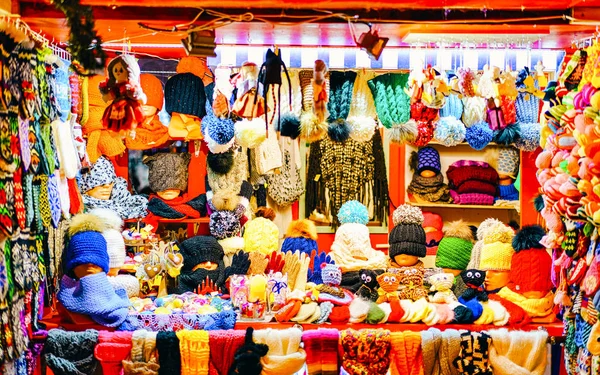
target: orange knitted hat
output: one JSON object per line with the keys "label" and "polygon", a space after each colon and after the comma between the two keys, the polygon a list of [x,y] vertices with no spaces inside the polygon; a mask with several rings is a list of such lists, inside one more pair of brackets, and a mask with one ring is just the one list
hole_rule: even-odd
{"label": "orange knitted hat", "polygon": [[191,73],[202,79],[204,84],[206,85],[212,81],[212,75],[209,70],[206,59],[192,56],[188,56],[181,59],[178,64],[176,68],[177,73]]}
{"label": "orange knitted hat", "polygon": [[395,332],[391,333],[391,358],[390,371],[392,375],[423,375],[424,373],[423,359],[421,345],[421,336],[419,332],[406,331],[402,332]]}
{"label": "orange knitted hat", "polygon": [[159,112],[163,106],[164,95],[162,82],[156,77],[150,74],[141,74],[140,79],[140,83],[143,91],[147,97],[147,101],[146,105],[151,106],[157,108]]}

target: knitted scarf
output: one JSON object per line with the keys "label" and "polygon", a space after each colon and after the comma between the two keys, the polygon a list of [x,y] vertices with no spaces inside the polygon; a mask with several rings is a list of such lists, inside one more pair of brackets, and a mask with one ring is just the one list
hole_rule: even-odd
{"label": "knitted scarf", "polygon": [[191,218],[199,218],[206,215],[206,197],[204,193],[192,199],[189,199],[188,195],[186,194],[171,200],[165,200],[156,195],[152,195],[149,197],[148,208],[149,214],[144,220],[144,222],[154,225],[154,223],[158,222],[158,218],[176,219]]}
{"label": "knitted scarf", "polygon": [[218,330],[209,332],[210,359],[209,368],[209,373],[217,375],[226,375],[231,367],[234,359],[235,352],[244,344],[245,332],[240,330]]}
{"label": "knitted scarf", "polygon": [[390,331],[381,329],[367,329],[359,331],[351,329],[347,329],[341,332],[340,343],[343,352],[342,359],[342,366],[349,374],[358,375],[382,375],[386,374],[390,365]]}
{"label": "knitted scarf", "polygon": [[94,357],[94,349],[98,341],[98,332],[94,330],[87,330],[83,332],[69,332],[56,329],[49,331],[45,349],[45,358],[46,362],[55,375],[81,375],[94,373],[97,365],[97,361]]}
{"label": "knitted scarf", "polygon": [[359,143],[351,138],[343,142],[336,142],[326,139],[311,144],[308,165],[308,172],[306,194],[306,212],[310,213],[317,209],[333,217],[332,226],[336,228],[339,224],[336,214],[343,203],[355,199],[368,205],[373,204],[373,219],[386,223],[389,209],[388,200],[388,189],[382,141],[380,133],[376,131],[371,141]]}
{"label": "knitted scarf", "polygon": [[434,202],[451,203],[452,200],[448,186],[443,182],[444,176],[440,173],[439,173],[433,177],[421,177],[418,173],[414,173],[408,188],[407,192],[429,202]]}
{"label": "knitted scarf", "polygon": [[179,340],[175,332],[158,332],[156,342],[156,346],[158,353],[159,365],[160,363],[159,375],[179,375],[181,366],[181,355],[179,345]]}
{"label": "knitted scarf", "polygon": [[138,195],[132,195],[127,188],[127,183],[125,179],[119,177],[114,182],[110,200],[102,200],[94,198],[86,194],[83,194],[83,201],[86,209],[101,208],[108,208],[118,213],[120,217],[126,219],[144,217],[147,215],[147,200],[145,197]]}
{"label": "knitted scarf", "polygon": [[408,78],[409,74],[405,73],[386,73],[377,77],[367,82],[374,97],[377,114],[380,122],[387,128],[391,128],[395,125],[402,124],[408,121],[410,117],[410,99],[404,90],[407,86]]}
{"label": "knitted scarf", "polygon": [[487,334],[483,332],[470,332],[465,330],[461,330],[461,339],[459,356],[453,361],[460,374],[465,375],[475,374],[490,375],[493,373],[489,362],[489,348],[491,344],[491,337]]}
{"label": "knitted scarf", "polygon": [[421,335],[417,332],[405,331],[407,332],[393,332],[391,335],[391,364],[390,369],[391,375],[423,375],[424,361],[423,354],[421,348]]}

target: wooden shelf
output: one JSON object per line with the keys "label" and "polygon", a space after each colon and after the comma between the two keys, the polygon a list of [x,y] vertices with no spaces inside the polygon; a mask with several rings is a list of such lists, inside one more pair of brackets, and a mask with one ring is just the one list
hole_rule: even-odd
{"label": "wooden shelf", "polygon": [[[473,151],[478,152],[483,151],[483,149],[481,150],[477,150],[471,147],[468,142],[463,142],[459,144],[452,146],[447,146],[443,144],[438,142],[433,141],[428,143],[425,147],[429,145],[434,146],[442,146],[448,149],[452,149],[454,147],[468,147],[472,149]],[[513,145],[507,145],[499,144],[495,142],[490,142],[483,148],[488,147],[494,146],[501,147],[516,147]]]}
{"label": "wooden shelf", "polygon": [[[200,217],[202,218],[192,219],[170,219],[162,218],[158,219],[158,222],[160,223],[171,224],[169,223],[178,224],[180,223],[185,224],[206,223],[207,223],[211,220],[207,217]],[[126,223],[136,223],[140,220],[142,219],[127,219],[123,221]]]}
{"label": "wooden shelf", "polygon": [[486,205],[471,205],[449,204],[426,203],[412,202],[406,202],[410,205],[420,207],[443,208],[454,208],[454,209],[458,208],[471,209],[485,209],[506,210],[517,210],[517,207],[500,206]]}

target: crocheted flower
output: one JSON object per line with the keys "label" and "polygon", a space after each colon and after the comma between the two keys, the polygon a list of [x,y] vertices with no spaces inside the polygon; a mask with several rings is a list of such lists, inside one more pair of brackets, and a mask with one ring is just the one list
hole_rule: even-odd
{"label": "crocheted flower", "polygon": [[448,117],[442,117],[437,123],[435,127],[434,134],[434,139],[440,143],[448,147],[457,145],[463,142],[466,134],[466,129],[463,123],[452,116]]}
{"label": "crocheted flower", "polygon": [[366,142],[370,141],[377,127],[377,123],[374,118],[365,116],[353,116],[348,118],[347,122],[348,122],[350,130],[350,137],[358,142]]}
{"label": "crocheted flower", "polygon": [[485,122],[479,122],[474,124],[466,129],[465,138],[469,145],[473,148],[477,150],[481,150],[487,146],[492,140],[494,135],[488,124]]}
{"label": "crocheted flower", "polygon": [[393,222],[395,226],[402,224],[416,224],[420,225],[424,222],[424,217],[421,209],[418,207],[406,204],[404,204],[397,207],[393,213]]}
{"label": "crocheted flower", "polygon": [[520,136],[515,142],[515,146],[520,149],[524,151],[535,151],[540,144],[540,135],[541,127],[539,123],[520,123],[521,129]]}
{"label": "crocheted flower", "polygon": [[337,217],[340,223],[341,224],[352,223],[356,223],[366,225],[369,221],[369,216],[367,208],[361,203],[355,200],[351,200],[353,201],[348,201],[341,206],[338,212]]}

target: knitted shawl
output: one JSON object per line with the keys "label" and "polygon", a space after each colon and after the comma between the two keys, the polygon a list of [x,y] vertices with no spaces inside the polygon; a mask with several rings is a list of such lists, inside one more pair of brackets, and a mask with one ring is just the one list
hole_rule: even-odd
{"label": "knitted shawl", "polygon": [[366,204],[372,203],[374,210],[374,219],[386,223],[389,209],[388,200],[388,185],[382,141],[380,133],[376,131],[370,142],[358,142],[350,138],[343,142],[335,142],[328,138],[311,144],[308,165],[308,172],[306,192],[306,212],[313,212],[316,208],[333,217],[332,224],[334,228],[340,225],[336,215],[342,204],[350,200],[357,200]]}
{"label": "knitted shawl", "polygon": [[387,73],[376,77],[368,82],[370,88],[374,98],[377,114],[380,122],[387,128],[391,128],[395,125],[402,124],[408,121],[410,117],[410,98],[405,91],[407,84],[409,75],[406,73]]}
{"label": "knitted shawl", "polygon": [[127,189],[127,181],[119,176],[114,182],[110,200],[103,200],[97,199],[86,194],[83,194],[83,199],[86,209],[101,208],[108,208],[118,213],[124,219],[144,217],[147,215],[147,208],[148,202],[146,198],[140,195],[132,195]]}

